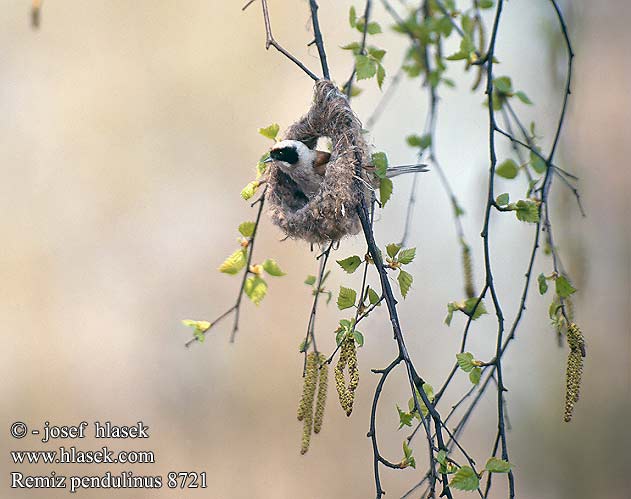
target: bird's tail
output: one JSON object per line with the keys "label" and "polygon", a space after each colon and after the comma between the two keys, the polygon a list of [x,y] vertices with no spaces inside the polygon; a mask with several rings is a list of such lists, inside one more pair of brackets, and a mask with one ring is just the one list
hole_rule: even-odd
{"label": "bird's tail", "polygon": [[412,164],[410,165],[401,165],[389,167],[386,172],[386,176],[389,178],[395,177],[399,175],[410,173],[428,172],[427,164]]}

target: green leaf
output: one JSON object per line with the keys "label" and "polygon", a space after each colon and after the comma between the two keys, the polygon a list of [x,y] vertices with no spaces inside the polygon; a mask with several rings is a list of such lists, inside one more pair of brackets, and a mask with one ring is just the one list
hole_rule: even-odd
{"label": "green leaf", "polygon": [[241,195],[244,200],[247,200],[253,197],[260,184],[260,182],[256,180],[252,181],[245,186],[241,191]]}
{"label": "green leaf", "polygon": [[356,255],[340,260],[337,260],[337,262],[347,273],[351,274],[361,265],[362,261],[360,257]]}
{"label": "green leaf", "polygon": [[375,168],[375,174],[381,178],[385,178],[388,165],[388,160],[386,154],[383,152],[376,152],[371,155],[372,163]]}
{"label": "green leaf", "polygon": [[445,450],[442,449],[437,453],[436,458],[437,462],[443,465],[446,465],[447,463],[447,453]]}
{"label": "green leaf", "polygon": [[265,152],[267,153],[263,154],[257,163],[257,178],[260,178],[265,172],[267,168],[267,163],[265,162],[270,156],[270,152]]}
{"label": "green leaf", "polygon": [[356,11],[354,6],[351,6],[349,12],[349,23],[352,28],[355,28],[357,24],[357,16]]}
{"label": "green leaf", "polygon": [[245,222],[244,222],[239,225],[238,229],[242,236],[248,238],[252,237],[253,234],[256,226],[255,222],[247,221]]}
{"label": "green leaf", "polygon": [[365,22],[362,16],[357,22],[355,28],[361,33],[363,33],[365,29],[367,34],[371,35],[378,34],[382,32],[380,25],[376,22],[369,22],[367,26],[365,27]]}
{"label": "green leaf", "polygon": [[405,458],[410,458],[412,455],[412,450],[408,445],[406,440],[404,440],[403,443],[403,450]]}
{"label": "green leaf", "polygon": [[361,94],[363,90],[363,89],[354,84],[352,84],[351,87],[350,95],[351,97],[355,97]]}
{"label": "green leaf", "polygon": [[493,0],[480,0],[479,3],[479,7],[482,9],[487,9],[492,8],[494,4]]}
{"label": "green leaf", "polygon": [[244,291],[246,295],[254,304],[258,306],[266,295],[268,286],[265,280],[258,276],[251,276],[245,281]]}
{"label": "green leaf", "polygon": [[540,273],[537,279],[538,279],[538,283],[539,289],[540,294],[543,295],[547,292],[548,288],[547,280],[546,279],[544,274]]}
{"label": "green leaf", "polygon": [[276,140],[276,138],[280,129],[280,127],[278,124],[274,123],[264,128],[259,128],[258,132],[265,137],[274,140]]}
{"label": "green leaf", "polygon": [[405,248],[407,249],[402,249],[399,253],[397,259],[398,262],[402,264],[408,264],[412,262],[414,260],[416,252],[416,248]]}
{"label": "green leaf", "polygon": [[367,56],[361,54],[355,55],[356,68],[356,72],[357,80],[369,79],[376,75],[377,68],[377,64],[374,59],[370,58]]}
{"label": "green leaf", "polygon": [[368,51],[369,56],[370,56],[379,62],[381,62],[386,53],[386,51],[375,47],[368,47],[367,51]]}
{"label": "green leaf", "polygon": [[[465,313],[470,316],[472,320],[476,320],[481,316],[487,313],[483,300],[478,301],[478,297],[473,297],[465,300],[464,306],[465,304],[464,311]],[[475,306],[478,302],[477,307]]]}
{"label": "green leaf", "polygon": [[397,280],[399,284],[402,296],[406,298],[413,281],[413,276],[404,270],[400,270],[398,275]]}
{"label": "green leaf", "polygon": [[513,465],[509,462],[498,458],[492,457],[487,460],[485,468],[488,472],[495,473],[508,473],[511,469]]}
{"label": "green leaf", "polygon": [[393,184],[391,179],[387,178],[380,178],[380,188],[379,186],[380,193],[380,204],[384,207],[391,197],[393,190]]}
{"label": "green leaf", "polygon": [[211,323],[207,321],[186,320],[182,320],[182,323],[186,326],[193,328],[195,336],[201,341],[203,341],[204,335],[202,334],[211,327]]}
{"label": "green leaf", "polygon": [[[419,404],[423,417],[425,417],[429,414],[429,410],[427,408],[420,395],[419,391],[415,387],[415,392],[417,400]],[[423,383],[423,389],[429,401],[433,403],[435,396],[433,388],[429,383]],[[411,397],[408,402],[408,406],[410,410],[413,415],[420,419],[418,413],[415,409],[414,397]]]}
{"label": "green leaf", "polygon": [[376,74],[377,78],[377,82],[380,89],[381,89],[386,75],[385,69],[382,64],[379,63],[377,66],[377,70]]}
{"label": "green leaf", "polygon": [[407,144],[412,147],[421,147],[422,140],[421,136],[413,134],[413,135],[408,136],[406,139]]}
{"label": "green leaf", "polygon": [[340,310],[342,310],[353,307],[355,305],[356,297],[356,291],[353,289],[344,287],[340,287],[340,289],[337,300],[337,305]]}
{"label": "green leaf", "polygon": [[512,83],[510,77],[498,77],[493,80],[494,88],[499,92],[507,95],[512,94],[513,90],[512,89]]}
{"label": "green leaf", "polygon": [[358,346],[361,347],[364,345],[364,338],[362,333],[356,330],[354,331],[353,332],[353,337]]}
{"label": "green leaf", "polygon": [[522,91],[517,91],[516,93],[515,91],[515,96],[519,98],[519,100],[523,102],[525,104],[530,105],[534,104],[532,102],[526,94]]}
{"label": "green leaf", "polygon": [[512,179],[516,177],[519,171],[519,167],[514,160],[510,159],[509,158],[496,167],[496,174],[504,178],[508,179]]}
{"label": "green leaf", "polygon": [[530,163],[533,168],[537,173],[541,174],[545,172],[547,168],[545,161],[541,159],[542,158],[537,155],[532,150],[530,153]]}
{"label": "green leaf", "polygon": [[479,367],[475,367],[469,374],[469,378],[472,384],[477,385],[479,384],[482,372],[481,368]]}
{"label": "green leaf", "polygon": [[461,466],[458,470],[454,475],[449,483],[449,486],[455,489],[466,491],[473,491],[478,489],[479,485],[479,477],[471,467],[467,466]]}
{"label": "green leaf", "polygon": [[397,404],[397,409],[399,417],[400,423],[400,425],[398,429],[400,429],[404,426],[408,426],[411,427],[412,425],[413,418],[414,416],[410,413],[405,412],[401,410],[399,406]]}
{"label": "green leaf", "polygon": [[346,336],[347,332],[345,329],[338,329],[336,332],[336,344],[338,347]]}
{"label": "green leaf", "polygon": [[305,353],[307,350],[311,342],[310,340],[304,339],[303,339],[300,344],[299,347],[299,353]]}
{"label": "green leaf", "polygon": [[379,295],[371,288],[368,288],[368,298],[371,305],[374,305],[378,303],[380,299]]}
{"label": "green leaf", "polygon": [[470,37],[466,35],[461,39],[460,50],[454,54],[445,58],[451,61],[469,59],[470,55],[475,51],[475,47]]}
{"label": "green leaf", "polygon": [[461,17],[462,28],[465,33],[469,36],[471,37],[473,34],[473,30],[475,26],[474,21],[473,23],[473,18],[472,18],[464,13]]}
{"label": "green leaf", "polygon": [[497,197],[496,202],[499,206],[504,206],[508,205],[509,201],[509,195],[508,193],[505,193],[501,194]]}
{"label": "green leaf", "polygon": [[354,55],[359,53],[361,49],[361,45],[357,42],[353,42],[341,47],[344,50],[349,50],[353,51]]}
{"label": "green leaf", "polygon": [[515,205],[516,216],[520,221],[524,221],[530,223],[537,223],[539,220],[539,208],[536,202],[528,199],[529,200],[519,200]]}
{"label": "green leaf", "polygon": [[386,251],[389,257],[391,258],[395,258],[395,257],[401,249],[401,245],[395,243],[391,243],[386,246]]}
{"label": "green leaf", "polygon": [[457,362],[459,367],[465,372],[471,372],[475,366],[473,365],[474,355],[469,352],[460,353],[456,354]]}
{"label": "green leaf", "polygon": [[565,276],[559,275],[556,279],[555,284],[556,292],[558,296],[562,298],[566,298],[576,292],[576,290]]}
{"label": "green leaf", "polygon": [[305,284],[310,285],[314,285],[316,282],[316,276],[312,275],[308,275],[304,282]]}
{"label": "green leaf", "polygon": [[236,274],[244,268],[246,264],[246,249],[239,249],[229,256],[220,266],[218,270],[221,272],[226,273],[232,275]]}
{"label": "green leaf", "polygon": [[450,326],[451,322],[453,318],[453,313],[458,310],[459,310],[456,303],[455,302],[451,302],[447,304],[448,313],[444,321],[447,326]]}
{"label": "green leaf", "polygon": [[286,275],[280,268],[275,260],[271,259],[267,259],[262,264],[263,268],[269,275],[273,276],[278,277]]}
{"label": "green leaf", "polygon": [[367,29],[367,33],[371,35],[382,33],[382,30],[380,26],[377,22],[369,22]]}

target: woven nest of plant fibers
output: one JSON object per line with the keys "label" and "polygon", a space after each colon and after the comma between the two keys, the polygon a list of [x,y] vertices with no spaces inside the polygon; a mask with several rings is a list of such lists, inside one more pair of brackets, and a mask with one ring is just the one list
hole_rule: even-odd
{"label": "woven nest of plant fibers", "polygon": [[357,182],[356,172],[364,170],[357,165],[363,166],[369,163],[368,147],[362,133],[362,125],[351,109],[348,100],[330,80],[319,80],[315,85],[313,103],[308,113],[295,123],[287,130],[284,139],[298,140],[313,149],[320,137],[329,137],[332,143],[331,157],[320,189],[311,199],[307,198],[292,179],[273,162],[270,165],[268,184],[268,198],[271,220],[290,237],[303,239],[311,243],[325,244],[359,232],[361,227],[356,209],[362,197],[370,193],[363,182]]}

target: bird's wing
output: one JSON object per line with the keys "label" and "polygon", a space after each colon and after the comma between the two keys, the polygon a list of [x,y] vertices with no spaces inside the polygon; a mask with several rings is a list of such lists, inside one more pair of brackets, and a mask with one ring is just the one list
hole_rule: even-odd
{"label": "bird's wing", "polygon": [[329,162],[331,155],[330,153],[317,150],[313,166],[314,171],[319,175],[324,176],[326,171],[327,163]]}

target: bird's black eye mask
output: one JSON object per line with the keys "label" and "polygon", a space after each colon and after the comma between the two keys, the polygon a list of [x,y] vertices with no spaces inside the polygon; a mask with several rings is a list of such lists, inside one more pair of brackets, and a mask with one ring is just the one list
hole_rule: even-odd
{"label": "bird's black eye mask", "polygon": [[278,149],[272,149],[270,152],[270,157],[278,161],[283,161],[292,165],[298,162],[298,153],[295,147],[286,147]]}

